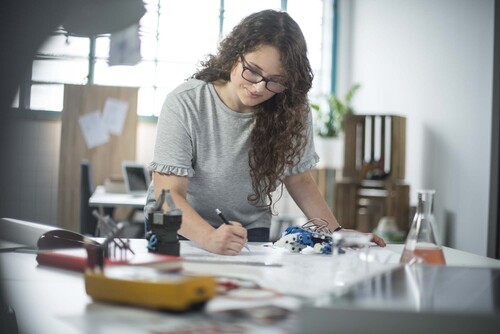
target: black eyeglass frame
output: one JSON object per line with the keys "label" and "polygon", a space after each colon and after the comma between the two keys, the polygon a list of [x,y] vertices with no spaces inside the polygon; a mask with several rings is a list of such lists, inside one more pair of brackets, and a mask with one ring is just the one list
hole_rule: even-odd
{"label": "black eyeglass frame", "polygon": [[[242,70],[241,74],[242,78],[249,82],[253,84],[257,84],[263,81],[265,82],[265,88],[273,93],[278,94],[282,93],[286,90],[286,86],[281,83],[275,81],[265,77],[253,70],[244,64],[248,64],[245,59],[241,54],[240,56],[241,62],[243,70]],[[282,90],[276,91],[269,88],[268,85],[270,83],[275,84],[280,86],[284,88]],[[259,77],[262,79],[255,81],[256,80],[251,80],[246,77],[244,75],[246,71],[250,72],[252,76],[259,78]]]}

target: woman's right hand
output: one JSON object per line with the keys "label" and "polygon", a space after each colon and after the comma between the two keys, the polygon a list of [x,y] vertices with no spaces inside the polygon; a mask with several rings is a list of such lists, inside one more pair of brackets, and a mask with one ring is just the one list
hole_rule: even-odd
{"label": "woman's right hand", "polygon": [[208,233],[206,235],[203,241],[203,248],[213,253],[225,255],[238,255],[247,242],[247,230],[238,222],[231,221],[230,224],[224,224]]}
{"label": "woman's right hand", "polygon": [[240,223],[236,222],[221,225],[219,228],[215,229],[197,213],[186,199],[188,186],[188,178],[184,176],[179,176],[154,172],[153,175],[153,180],[156,198],[160,195],[161,189],[170,189],[173,200],[177,207],[181,209],[183,218],[179,232],[177,233],[198,244],[207,251],[219,254],[230,255],[237,255],[241,250],[247,241],[247,231]]}

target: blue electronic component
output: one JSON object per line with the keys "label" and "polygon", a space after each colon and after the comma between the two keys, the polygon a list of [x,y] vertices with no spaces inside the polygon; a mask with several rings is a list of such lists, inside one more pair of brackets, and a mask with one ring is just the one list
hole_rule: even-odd
{"label": "blue electronic component", "polygon": [[316,253],[327,254],[331,254],[332,252],[332,247],[331,243],[326,242],[322,242],[314,245],[314,249]]}
{"label": "blue electronic component", "polygon": [[292,226],[288,226],[290,227],[287,227],[283,234],[284,235],[296,233],[303,231],[300,227]]}
{"label": "blue electronic component", "polygon": [[333,241],[330,233],[322,228],[315,225],[306,223],[301,227],[293,226],[287,227],[283,233],[281,238],[274,243],[277,247],[283,247],[294,252],[299,252],[308,246],[312,247],[316,253],[325,254],[332,254]]}
{"label": "blue electronic component", "polygon": [[297,238],[298,240],[301,244],[313,247],[314,245],[314,243],[311,237],[311,233],[303,230],[301,232],[297,233]]}

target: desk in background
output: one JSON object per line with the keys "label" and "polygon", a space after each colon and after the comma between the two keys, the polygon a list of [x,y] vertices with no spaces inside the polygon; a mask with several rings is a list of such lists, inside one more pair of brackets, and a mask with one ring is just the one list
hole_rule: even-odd
{"label": "desk in background", "polygon": [[127,206],[137,208],[143,208],[146,203],[146,194],[142,195],[131,194],[125,193],[107,193],[103,185],[97,186],[94,192],[89,200],[89,205],[95,207],[116,207]]}
{"label": "desk in background", "polygon": [[[248,319],[236,320],[235,315],[228,321],[215,318],[209,314],[224,306],[224,300],[217,298],[207,304],[207,313],[174,314],[98,302],[94,302],[85,293],[83,274],[37,265],[34,253],[12,252],[0,252],[1,283],[9,303],[15,310],[20,333],[110,333],[115,332],[138,333],[174,333],[183,329],[226,332],[247,329],[251,332],[293,333],[297,332],[318,333],[313,327],[301,328],[300,317],[293,317],[282,323],[271,325],[251,324]],[[181,241],[181,256],[188,260],[184,264],[185,271],[207,273],[219,276],[237,277],[255,281],[264,287],[281,293],[285,296],[271,300],[274,305],[288,307],[300,315],[321,313],[322,319],[330,318],[327,309],[317,310],[311,307],[302,310],[303,301],[319,299],[330,291],[342,291],[375,276],[400,267],[397,263],[402,250],[402,245],[389,245],[385,248],[371,247],[369,254],[379,260],[374,265],[354,263],[350,257],[334,258],[327,255],[290,253],[286,250],[273,248],[268,244],[250,243],[251,252],[244,251],[235,257],[217,255],[206,252],[189,241]],[[500,261],[444,247],[444,251],[449,266],[488,267],[500,268]],[[377,333],[377,323],[371,318],[356,317],[356,328],[371,327],[370,333]],[[136,252],[146,252],[146,239],[132,239],[131,244]],[[395,281],[386,283],[393,286],[410,283]],[[400,327],[394,327],[388,333],[402,332]],[[262,300],[249,305],[259,305],[270,301]],[[341,266],[348,268],[348,272],[338,272]],[[484,328],[478,327],[477,332],[485,333]],[[281,266],[267,266],[261,264],[281,264]],[[327,332],[335,332],[333,325]],[[238,303],[234,300],[228,302]]]}
{"label": "desk in background", "polygon": [[112,193],[106,191],[104,186],[101,185],[96,187],[95,191],[89,199],[89,206],[98,208],[101,215],[109,214],[111,216],[115,215],[119,217],[119,220],[125,220],[134,223],[125,228],[125,236],[132,237],[141,237],[144,233],[144,229],[143,225],[144,219],[142,212],[143,207],[145,206],[147,197],[146,194]]}

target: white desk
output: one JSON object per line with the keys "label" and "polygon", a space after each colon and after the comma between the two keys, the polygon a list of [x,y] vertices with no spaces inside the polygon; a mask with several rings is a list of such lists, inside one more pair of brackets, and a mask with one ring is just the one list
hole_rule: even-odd
{"label": "white desk", "polygon": [[146,203],[147,195],[136,195],[125,193],[112,193],[106,192],[104,186],[101,185],[96,187],[96,188],[89,200],[89,205],[96,207],[114,207],[127,206],[137,208],[143,208]]}
{"label": "white desk", "polygon": [[[170,333],[188,328],[208,331],[239,330],[238,323],[231,323],[212,318],[203,313],[173,314],[97,302],[93,302],[86,294],[82,274],[49,267],[37,266],[34,253],[4,252],[0,254],[0,280],[8,302],[15,310],[20,333],[149,333],[153,332]],[[275,299],[271,302],[294,309],[307,297],[315,298],[328,290],[345,287],[342,283],[353,283],[385,270],[397,266],[402,245],[390,245],[384,249],[374,247],[370,249],[370,254],[385,263],[361,264],[352,261],[354,253],[350,257],[334,258],[330,256],[314,254],[297,254],[256,243],[250,243],[251,253],[244,251],[237,257],[221,256],[208,253],[187,241],[181,243],[181,256],[189,260],[200,260],[206,263],[187,262],[183,264],[186,271],[240,277],[255,280],[264,287],[291,295]],[[499,261],[456,250],[445,248],[445,255],[449,266],[473,266],[500,267]],[[296,323],[297,319],[293,317],[287,321],[276,326],[253,324],[244,319],[242,325],[252,333],[267,332],[298,332],[300,327]],[[137,251],[145,251],[146,239],[132,239],[132,247]],[[216,298],[207,304],[207,310],[212,311],[221,307],[221,298]],[[249,265],[249,261],[283,265],[279,267]],[[241,264],[233,263],[241,260]]]}
{"label": "white desk", "polygon": [[[475,333],[488,334],[498,334],[500,327],[500,270],[495,263],[493,268],[481,267],[474,261],[474,266],[427,266],[423,265],[403,266],[385,272],[364,281],[341,293],[335,292],[307,301],[298,316],[299,331],[303,333],[321,333],[336,332],[346,334],[369,333],[400,334],[442,333],[465,334]],[[468,253],[447,250],[445,254],[449,263],[453,263],[464,255],[466,262],[473,260]]]}

